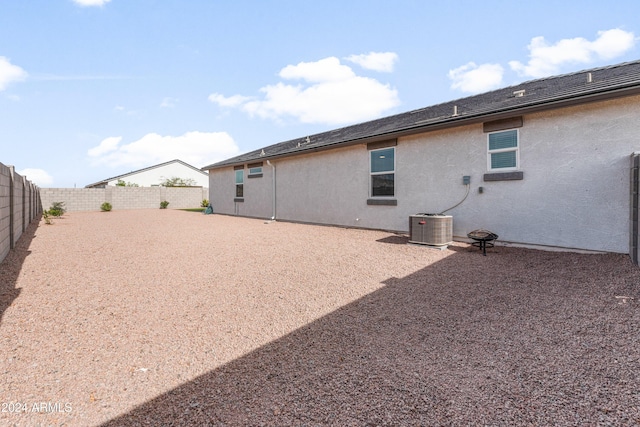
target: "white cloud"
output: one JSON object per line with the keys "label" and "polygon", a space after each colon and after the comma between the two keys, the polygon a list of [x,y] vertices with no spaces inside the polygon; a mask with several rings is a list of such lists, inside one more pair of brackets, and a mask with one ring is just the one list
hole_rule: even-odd
{"label": "white cloud", "polygon": [[237,95],[228,97],[215,93],[209,96],[209,100],[222,106],[239,108],[252,116],[277,120],[287,117],[292,117],[304,123],[321,123],[333,125],[351,123],[375,118],[399,104],[397,91],[389,86],[374,79],[356,75],[350,67],[342,64],[338,58],[330,57],[314,62],[302,62],[296,65],[288,65],[280,71],[279,76],[286,80],[299,80],[303,82],[294,85],[281,82],[263,87],[259,91],[264,95],[260,98]]}
{"label": "white cloud", "polygon": [[169,97],[165,97],[162,101],[160,105],[160,108],[171,108],[175,107],[175,103],[177,100],[177,99]]}
{"label": "white cloud", "polygon": [[637,40],[633,32],[629,32],[619,29],[611,29],[613,30],[601,31],[598,32],[598,38],[592,42],[591,48],[601,59],[608,60],[622,55],[634,47]]}
{"label": "white cloud", "polygon": [[45,187],[50,186],[53,182],[53,178],[45,170],[36,168],[27,168],[16,172],[22,176],[26,176],[27,179],[40,187]]}
{"label": "white cloud", "polygon": [[102,141],[98,146],[90,149],[87,154],[92,157],[97,157],[110,152],[117,150],[118,146],[122,139],[122,137],[108,137]]}
{"label": "white cloud", "polygon": [[225,132],[204,132],[192,131],[179,136],[164,136],[154,133],[149,133],[138,140],[127,144],[121,144],[122,137],[110,137],[105,139],[97,146],[88,150],[87,154],[95,165],[101,164],[115,167],[122,166],[128,166],[136,168],[145,167],[175,159],[179,159],[197,167],[224,159],[239,154],[239,150],[232,137]]}
{"label": "white cloud", "polygon": [[474,62],[470,62],[465,65],[449,71],[448,76],[453,82],[450,88],[469,93],[479,93],[491,90],[499,87],[502,83],[502,79],[504,71],[503,67],[498,64],[483,64],[478,66]]}
{"label": "white cloud", "polygon": [[394,68],[395,63],[398,59],[398,55],[393,52],[371,52],[368,54],[352,55],[344,59],[355,63],[366,69],[382,72],[392,72]]}
{"label": "white cloud", "polygon": [[223,107],[237,107],[248,101],[253,98],[239,95],[234,95],[229,97],[225,97],[225,96],[217,93],[213,93],[207,98],[212,102],[217,104]]}
{"label": "white cloud", "polygon": [[341,81],[354,78],[355,74],[350,67],[341,64],[339,59],[335,57],[330,57],[314,62],[302,62],[296,65],[288,65],[279,72],[279,76],[284,79],[299,79],[314,83],[320,82]]}
{"label": "white cloud", "polygon": [[9,60],[5,56],[0,56],[0,91],[5,90],[8,85],[13,82],[17,82],[26,80],[27,74],[21,67],[11,64]]}
{"label": "white cloud", "polygon": [[96,6],[101,7],[110,2],[112,0],[73,0],[74,3],[78,5],[83,7],[87,7]]}
{"label": "white cloud", "polygon": [[510,67],[520,75],[538,78],[556,74],[560,71],[562,66],[566,64],[587,64],[599,60],[609,60],[622,55],[634,47],[637,40],[633,32],[629,32],[619,29],[612,29],[605,31],[599,31],[597,37],[593,42],[581,37],[569,39],[563,39],[553,44],[549,44],[543,36],[534,37],[528,46],[529,52],[529,60],[527,64],[516,61],[509,61]]}
{"label": "white cloud", "polygon": [[[114,111],[119,112],[120,112],[127,115],[128,116],[136,116],[140,114],[140,110],[130,110],[125,107],[121,105],[117,105],[114,107]],[[159,106],[162,107],[162,105]]]}
{"label": "white cloud", "polygon": [[361,77],[354,77],[353,79],[319,84],[308,87],[286,85],[282,83],[260,89],[265,95],[265,99],[260,101],[252,101],[245,104],[242,108],[251,115],[256,115],[260,117],[276,119],[286,115],[292,116],[304,123],[314,123],[341,124],[362,121],[378,117],[385,111],[399,104],[397,92],[373,79]]}

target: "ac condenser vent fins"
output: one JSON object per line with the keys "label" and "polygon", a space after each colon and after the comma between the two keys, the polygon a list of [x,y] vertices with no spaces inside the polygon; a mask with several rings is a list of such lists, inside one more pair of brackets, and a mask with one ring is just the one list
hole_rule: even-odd
{"label": "ac condenser vent fins", "polygon": [[433,246],[445,246],[452,243],[452,216],[448,215],[424,214],[411,215],[409,221],[409,242],[414,243]]}

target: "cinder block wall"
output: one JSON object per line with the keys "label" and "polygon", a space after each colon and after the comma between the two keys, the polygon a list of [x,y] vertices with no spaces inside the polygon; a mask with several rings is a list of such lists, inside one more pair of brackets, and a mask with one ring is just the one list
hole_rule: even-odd
{"label": "cinder block wall", "polygon": [[104,188],[47,188],[39,189],[44,209],[48,209],[53,202],[64,202],[68,212],[81,211],[99,211],[101,206],[105,202],[111,203],[113,210],[142,209],[158,209],[161,202],[165,200],[169,202],[168,208],[198,208],[208,192],[208,188],[196,187],[128,187],[108,186]]}
{"label": "cinder block wall", "polygon": [[146,209],[159,208],[160,202],[164,200],[165,187],[106,187],[105,190],[112,201],[113,209]]}
{"label": "cinder block wall", "polygon": [[10,199],[12,182],[11,181],[11,172],[8,167],[0,163],[0,262],[4,259],[11,249],[11,244],[10,240],[11,236]]}
{"label": "cinder block wall", "polygon": [[65,208],[69,211],[77,211],[100,210],[100,205],[106,201],[104,191],[104,189],[70,188],[42,188],[40,191],[43,209],[48,210],[54,202],[65,202]]}
{"label": "cinder block wall", "polygon": [[190,188],[168,187],[166,189],[166,200],[170,202],[169,208],[179,208],[177,209],[200,207],[202,200],[207,198],[208,188],[199,187]]}
{"label": "cinder block wall", "polygon": [[13,167],[0,163],[0,262],[4,259],[22,235],[31,221],[38,217],[41,212],[40,200],[38,187],[29,181],[24,177],[16,173]]}
{"label": "cinder block wall", "polygon": [[630,221],[630,256],[635,264],[640,265],[640,229],[639,225],[640,221],[640,151],[631,155],[631,172],[630,176],[631,180]]}
{"label": "cinder block wall", "polygon": [[24,193],[24,179],[19,175],[15,173],[13,175],[13,214],[13,241],[15,244],[22,234],[23,228],[23,213],[24,205],[23,201]]}

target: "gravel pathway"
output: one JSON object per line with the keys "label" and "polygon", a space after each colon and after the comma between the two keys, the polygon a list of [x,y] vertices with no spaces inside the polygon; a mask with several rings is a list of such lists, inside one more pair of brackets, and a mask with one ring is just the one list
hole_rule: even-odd
{"label": "gravel pathway", "polygon": [[632,265],[628,256],[559,253],[502,247],[490,248],[485,258],[477,249],[458,242],[444,252],[406,244],[407,238],[382,232],[275,222],[171,210],[74,212],[50,226],[33,224],[0,267],[0,426],[134,426],[355,425],[453,425],[640,425],[640,269]]}

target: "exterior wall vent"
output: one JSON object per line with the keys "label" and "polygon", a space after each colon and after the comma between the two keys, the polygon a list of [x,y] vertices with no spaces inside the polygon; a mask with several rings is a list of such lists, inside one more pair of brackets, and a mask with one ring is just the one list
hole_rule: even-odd
{"label": "exterior wall vent", "polygon": [[409,242],[414,243],[433,246],[445,246],[452,243],[452,216],[448,215],[432,214],[423,214],[410,215],[409,222]]}

